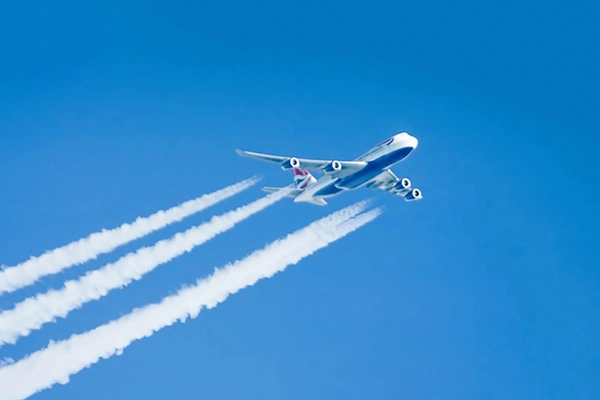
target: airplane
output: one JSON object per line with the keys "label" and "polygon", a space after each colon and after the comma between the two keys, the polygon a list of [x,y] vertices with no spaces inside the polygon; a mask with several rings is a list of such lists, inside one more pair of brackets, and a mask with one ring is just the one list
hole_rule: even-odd
{"label": "airplane", "polygon": [[[289,191],[286,196],[292,198],[294,202],[305,202],[318,205],[327,205],[325,199],[339,194],[345,191],[364,187],[376,189],[381,189],[404,198],[405,201],[414,201],[423,199],[421,189],[411,188],[411,181],[407,178],[399,179],[389,168],[395,164],[407,158],[416,148],[419,140],[405,132],[393,136],[377,145],[356,159],[351,161],[307,159],[303,158],[279,156],[239,150],[235,150],[239,155],[274,163],[279,164],[283,170],[292,170],[294,183],[294,187],[288,187]],[[266,187],[262,189],[267,192],[275,192],[284,188],[272,187]],[[317,180],[308,170],[322,174]]]}

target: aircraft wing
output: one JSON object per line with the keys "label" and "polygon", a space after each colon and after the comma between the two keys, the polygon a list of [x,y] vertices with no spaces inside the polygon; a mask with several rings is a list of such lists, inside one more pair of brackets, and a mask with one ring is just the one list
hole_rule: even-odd
{"label": "aircraft wing", "polygon": [[[335,173],[336,176],[341,174],[344,175],[355,172],[365,167],[367,163],[363,161],[339,161],[335,160],[336,165],[334,165],[334,160],[325,160],[301,158],[281,156],[252,152],[248,151],[236,150],[239,155],[273,163],[278,164],[284,169],[289,169],[295,167],[294,163],[297,162],[300,164],[296,167],[323,173]],[[337,170],[332,168],[336,166],[340,167]]]}
{"label": "aircraft wing", "polygon": [[386,169],[366,184],[365,186],[371,188],[384,190],[388,192],[402,197],[407,201],[418,200],[422,198],[422,194],[420,190],[411,188],[411,181],[407,178],[399,179],[390,169]]}
{"label": "aircraft wing", "polygon": [[390,169],[386,169],[366,184],[366,186],[375,189],[380,189],[388,191],[391,191],[400,180]]}

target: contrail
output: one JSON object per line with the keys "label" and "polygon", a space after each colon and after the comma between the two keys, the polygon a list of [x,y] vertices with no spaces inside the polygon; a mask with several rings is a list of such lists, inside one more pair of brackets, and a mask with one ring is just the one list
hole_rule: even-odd
{"label": "contrail", "polygon": [[22,263],[11,267],[3,266],[0,272],[0,294],[14,291],[25,286],[32,284],[44,276],[57,273],[69,267],[84,263],[129,242],[142,237],[173,223],[180,221],[189,216],[230,197],[248,188],[257,182],[259,178],[253,177],[217,191],[183,203],[165,211],[161,210],[147,217],[139,217],[132,223],[127,223],[113,229],[100,231],[61,247],[46,252],[38,257],[33,257]]}
{"label": "contrail", "polygon": [[12,309],[0,312],[0,346],[6,343],[15,343],[19,337],[26,336],[33,330],[38,329],[45,323],[54,321],[59,317],[63,318],[71,311],[90,301],[103,297],[111,290],[123,287],[135,280],[141,279],[143,275],[202,244],[219,234],[233,228],[236,224],[261,211],[284,197],[288,190],[283,189],[275,193],[271,194],[219,216],[215,216],[207,222],[191,228],[168,239],[162,240],[152,246],[144,247],[122,257],[115,262],[106,265],[99,269],[87,273],[79,279],[66,281],[61,289],[49,291],[26,299],[18,304]]}
{"label": "contrail", "polygon": [[203,307],[212,308],[225,300],[229,295],[254,284],[260,279],[269,277],[304,258],[373,220],[382,212],[379,208],[350,219],[363,208],[365,204],[358,204],[335,213],[268,245],[244,258],[215,271],[212,275],[197,282],[194,286],[184,288],[174,295],[166,297],[160,302],[135,309],[129,314],[94,329],[58,342],[50,342],[47,348],[38,351],[13,364],[0,368],[0,400],[10,400],[23,399],[57,383],[66,384],[70,376],[99,361],[121,353],[128,345],[178,321],[184,322],[188,317],[195,318]]}

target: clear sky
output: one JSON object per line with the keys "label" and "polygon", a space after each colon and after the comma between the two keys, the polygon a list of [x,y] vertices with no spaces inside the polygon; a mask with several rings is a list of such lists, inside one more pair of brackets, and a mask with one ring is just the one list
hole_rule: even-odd
{"label": "clear sky", "polygon": [[[0,357],[16,360],[54,340],[85,331],[171,293],[218,267],[345,205],[367,197],[386,207],[384,217],[274,277],[243,291],[194,320],[168,328],[74,376],[69,384],[38,393],[34,399],[257,399],[600,399],[600,259],[598,255],[600,111],[600,7],[598,1],[457,1],[326,1],[177,1],[5,2],[0,8],[0,263],[12,265],[102,228],[110,228],[259,173],[265,185],[290,184],[291,174],[269,165],[236,156],[234,148],[308,157],[351,159],[394,133],[406,131],[419,138],[419,149],[393,171],[409,178],[424,192],[425,200],[412,204],[380,191],[360,190],[332,199],[326,208],[283,201],[187,255],[157,269],[142,280],[73,312],[70,316],[0,349]],[[81,266],[0,298],[0,309],[103,264],[262,195],[257,186],[198,215]]]}

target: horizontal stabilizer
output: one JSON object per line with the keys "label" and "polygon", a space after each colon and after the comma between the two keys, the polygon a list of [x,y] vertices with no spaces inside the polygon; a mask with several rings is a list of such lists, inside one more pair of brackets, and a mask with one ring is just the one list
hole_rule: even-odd
{"label": "horizontal stabilizer", "polygon": [[[276,192],[283,189],[289,190],[285,197],[287,197],[294,199],[304,190],[298,189],[292,189],[288,186],[289,187],[265,187],[261,189],[264,191],[270,193]],[[321,198],[311,198],[308,200],[303,200],[302,202],[323,206],[327,204],[325,200]]]}
{"label": "horizontal stabilizer", "polygon": [[292,189],[288,186],[289,187],[265,187],[261,189],[264,191],[270,193],[276,192],[283,189],[287,190],[288,192],[285,197],[294,198],[299,195],[302,191],[301,189]]}
{"label": "horizontal stabilizer", "polygon": [[301,201],[304,202],[316,205],[323,206],[327,205],[327,202],[322,198],[310,198],[312,199],[305,201]]}

